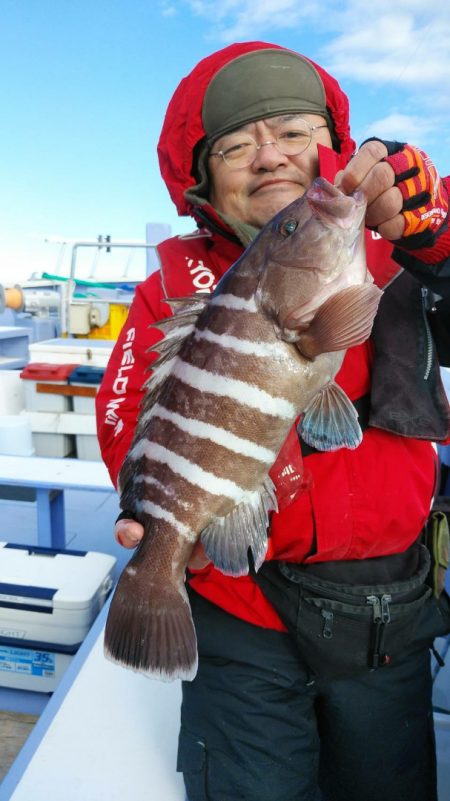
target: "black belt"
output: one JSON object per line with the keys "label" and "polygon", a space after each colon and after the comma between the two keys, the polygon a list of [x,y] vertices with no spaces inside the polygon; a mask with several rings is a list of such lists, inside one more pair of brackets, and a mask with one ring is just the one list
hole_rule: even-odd
{"label": "black belt", "polygon": [[[370,406],[370,394],[367,394],[352,402],[352,403],[358,415],[358,421],[362,431],[364,431],[369,426]],[[319,450],[303,441],[299,435],[299,439],[302,455],[304,457],[313,453],[318,453],[325,452]]]}

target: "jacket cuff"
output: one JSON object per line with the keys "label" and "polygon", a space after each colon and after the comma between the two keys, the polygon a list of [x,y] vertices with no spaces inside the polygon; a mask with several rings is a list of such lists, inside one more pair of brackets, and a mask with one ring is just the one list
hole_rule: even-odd
{"label": "jacket cuff", "polygon": [[[450,256],[450,212],[446,221],[443,225],[440,231],[436,234],[436,238],[432,246],[420,246],[420,240],[415,247],[408,244],[408,238],[391,243],[395,246],[394,247],[408,254],[414,258],[425,264],[435,265],[446,261]],[[442,180],[450,197],[450,177],[445,177]],[[413,244],[415,238],[413,235],[409,241]],[[415,235],[421,238],[422,234]]]}
{"label": "jacket cuff", "polygon": [[424,247],[415,249],[411,249],[401,246],[398,243],[392,242],[397,247],[425,264],[437,264],[444,261],[450,257],[450,227],[447,222],[447,228],[440,233],[432,247]]}
{"label": "jacket cuff", "polygon": [[129,510],[124,510],[120,512],[115,521],[115,524],[121,520],[124,519],[130,519],[136,521],[137,521],[137,519],[135,513]]}

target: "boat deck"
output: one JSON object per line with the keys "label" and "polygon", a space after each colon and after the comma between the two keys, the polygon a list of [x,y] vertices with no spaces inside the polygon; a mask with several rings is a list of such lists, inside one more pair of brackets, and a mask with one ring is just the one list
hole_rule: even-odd
{"label": "boat deck", "polygon": [[[131,554],[117,544],[112,535],[114,521],[118,512],[118,498],[110,492],[85,492],[65,490],[66,547],[79,550],[106,552],[117,558],[116,578],[120,573]],[[19,752],[18,761],[27,747],[29,735],[47,706],[51,695],[0,688],[0,783]],[[438,710],[435,715],[439,769],[439,801],[450,801],[450,651],[445,668],[439,670],[435,684],[435,703]],[[18,544],[28,545],[37,543],[36,515],[35,503],[27,501],[14,501],[0,498],[0,518],[2,522],[1,540]],[[441,640],[438,644],[441,651],[445,651],[449,642]],[[87,669],[91,671],[89,685],[93,680],[92,665]],[[2,800],[11,797],[2,795],[2,788],[0,784],[0,796]],[[43,801],[44,797],[38,794],[35,801]],[[146,797],[160,801],[159,795]],[[6,788],[8,778],[4,784],[3,793]],[[23,798],[18,791],[18,798]]]}

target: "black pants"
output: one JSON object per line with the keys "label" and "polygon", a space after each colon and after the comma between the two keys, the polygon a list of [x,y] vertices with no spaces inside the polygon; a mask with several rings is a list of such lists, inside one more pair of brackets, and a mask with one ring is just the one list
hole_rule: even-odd
{"label": "black pants", "polygon": [[319,682],[309,686],[288,635],[250,625],[225,613],[193,592],[191,598],[199,643],[200,667],[194,682],[184,682],[178,767],[183,772],[189,801],[408,801],[436,801],[436,768],[432,717],[429,642],[415,643],[397,664],[350,680]]}

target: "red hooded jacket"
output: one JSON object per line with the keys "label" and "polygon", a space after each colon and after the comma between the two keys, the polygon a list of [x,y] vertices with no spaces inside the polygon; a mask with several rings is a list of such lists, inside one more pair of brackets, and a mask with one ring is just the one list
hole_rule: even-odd
{"label": "red hooded jacket", "polygon": [[[364,558],[401,552],[415,541],[428,515],[436,481],[436,453],[430,442],[403,437],[369,426],[357,450],[342,449],[331,453],[313,453],[304,459],[305,487],[291,503],[283,501],[284,474],[289,464],[298,465],[301,459],[297,436],[290,435],[271,472],[280,496],[280,511],[272,516],[268,558],[300,562]],[[102,454],[115,484],[132,439],[149,367],[156,355],[146,352],[161,336],[150,324],[172,313],[164,298],[212,290],[220,277],[241,254],[244,248],[233,239],[211,207],[201,206],[201,215],[211,220],[210,229],[204,227],[190,235],[169,239],[158,247],[161,269],[139,285],[127,320],[113,351],[97,399],[98,435]],[[180,215],[189,214],[199,220],[200,210],[185,200],[185,192],[197,183],[191,174],[193,149],[204,136],[201,117],[202,100],[211,79],[227,62],[251,50],[278,47],[261,41],[231,45],[201,61],[180,84],[169,104],[158,148],[162,175]],[[190,580],[196,591],[234,615],[260,626],[285,630],[279,618],[251,577],[230,578],[210,565]],[[356,146],[350,136],[347,98],[335,80],[315,64],[324,84],[328,107],[341,143],[340,155],[319,145],[320,173],[332,181],[337,170],[347,163]],[[369,341],[348,351],[337,379],[352,401],[370,392],[373,344]],[[385,286],[400,269],[391,257],[392,245],[367,231],[367,258],[369,268],[379,286]]]}

